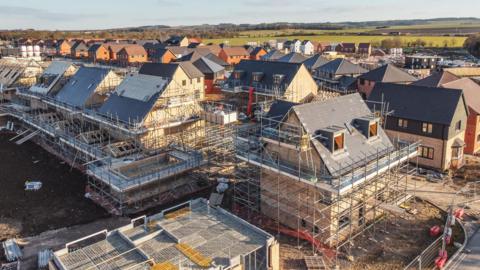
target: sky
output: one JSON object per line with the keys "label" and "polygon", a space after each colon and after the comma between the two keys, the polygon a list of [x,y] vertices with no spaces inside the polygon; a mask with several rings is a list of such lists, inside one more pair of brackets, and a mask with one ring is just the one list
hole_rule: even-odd
{"label": "sky", "polygon": [[301,22],[331,22],[381,20],[433,18],[444,17],[479,17],[480,0],[356,0],[179,0],[82,0],[78,1],[62,0],[0,0],[0,29],[25,29],[30,28],[46,30],[87,30],[152,25],[168,25],[172,26],[227,23]]}

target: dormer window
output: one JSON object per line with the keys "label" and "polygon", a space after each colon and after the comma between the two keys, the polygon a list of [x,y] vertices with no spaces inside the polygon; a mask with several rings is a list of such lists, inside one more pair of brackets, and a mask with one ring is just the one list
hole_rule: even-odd
{"label": "dormer window", "polygon": [[255,82],[260,82],[262,79],[264,74],[262,73],[264,72],[253,72],[252,75],[252,80]]}
{"label": "dormer window", "polygon": [[366,117],[356,118],[354,121],[354,125],[357,130],[358,130],[368,139],[375,137],[377,137],[378,134],[379,124],[380,119],[377,117],[368,116]]}
{"label": "dormer window", "polygon": [[277,84],[281,84],[282,80],[283,80],[284,76],[283,74],[274,74],[273,77],[273,83],[279,85]]}
{"label": "dormer window", "polygon": [[345,137],[344,133],[340,133],[334,137],[334,146],[333,150],[334,152],[345,149],[344,148],[344,142]]}
{"label": "dormer window", "polygon": [[239,80],[240,80],[243,74],[243,70],[235,70],[233,73],[233,75],[234,79]]}
{"label": "dormer window", "polygon": [[375,122],[371,124],[370,123],[369,130],[369,137],[374,137],[378,135],[378,124],[379,123]]}

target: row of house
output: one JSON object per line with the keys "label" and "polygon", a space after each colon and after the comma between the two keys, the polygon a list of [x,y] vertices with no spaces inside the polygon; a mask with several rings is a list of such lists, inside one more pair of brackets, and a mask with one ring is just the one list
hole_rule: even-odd
{"label": "row of house", "polygon": [[[424,79],[419,80],[404,70],[391,64],[384,65],[370,71],[345,59],[327,60],[318,54],[306,60],[290,61],[281,61],[282,57],[274,61],[265,61],[243,60],[237,65],[223,87],[224,94],[250,116],[257,110],[261,110],[265,102],[279,99],[295,103],[309,102],[316,95],[324,91],[336,91],[342,94],[347,94],[357,92],[371,104],[377,104],[371,108],[391,112],[384,122],[387,133],[392,139],[399,139],[412,142],[421,141],[424,153],[419,155],[419,165],[443,171],[461,167],[464,161],[462,153],[473,154],[479,153],[480,129],[477,104],[480,99],[480,85],[470,78],[461,78],[447,71],[436,73]],[[295,57],[291,54],[290,59]]]}
{"label": "row of house", "polygon": [[119,43],[96,43],[89,45],[82,40],[72,41],[63,40],[58,45],[57,50],[57,54],[63,56],[68,56],[74,59],[88,59],[93,62],[114,63],[124,66],[147,62],[147,53],[143,46],[137,44]]}
{"label": "row of house", "polygon": [[316,53],[321,53],[327,51],[334,51],[346,54],[356,54],[365,56],[369,56],[372,52],[372,47],[370,43],[340,43],[318,42],[307,40],[303,40],[295,39],[293,40],[277,40],[271,43],[269,47],[288,53],[292,52],[296,53],[300,53],[304,55],[312,55]]}

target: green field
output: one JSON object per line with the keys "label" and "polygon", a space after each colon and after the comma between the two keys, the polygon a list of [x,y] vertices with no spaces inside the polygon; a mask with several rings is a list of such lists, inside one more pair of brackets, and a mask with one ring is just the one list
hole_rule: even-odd
{"label": "green field", "polygon": [[370,31],[375,29],[373,28],[345,28],[347,29],[330,30],[326,30],[304,29],[292,29],[270,30],[263,30],[245,31],[241,31],[238,36],[245,37],[272,37],[286,35],[293,35],[295,34],[300,35],[317,34],[315,35],[330,34],[355,33],[361,33]]}
{"label": "green field", "polygon": [[[264,36],[260,35],[253,37],[244,37],[221,39],[208,39],[204,40],[204,43],[213,43],[218,44],[226,42],[233,46],[246,44],[248,42],[258,42],[262,43],[274,39],[288,38],[290,40],[294,39],[318,41],[319,42],[352,42],[356,43],[365,42],[369,42],[375,45],[380,45],[381,40],[391,38],[399,38],[403,41],[405,45],[418,39],[426,41],[428,47],[444,47],[446,41],[448,47],[461,47],[466,39],[466,37],[454,37],[432,36],[389,36],[383,35],[373,36],[351,35],[316,35],[279,37],[277,36]],[[271,29],[266,31],[272,31]]]}

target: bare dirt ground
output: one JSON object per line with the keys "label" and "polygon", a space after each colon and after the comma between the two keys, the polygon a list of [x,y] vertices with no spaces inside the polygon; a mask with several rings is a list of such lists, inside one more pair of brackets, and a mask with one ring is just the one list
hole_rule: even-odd
{"label": "bare dirt ground", "polygon": [[[91,222],[103,218],[109,217],[108,213],[88,199],[84,198],[86,179],[85,175],[63,163],[58,159],[44,150],[39,146],[29,141],[19,146],[8,140],[15,135],[0,133],[0,241],[14,237],[24,237],[36,235],[42,232]],[[43,185],[39,191],[24,191],[24,183],[28,180],[42,181]]]}
{"label": "bare dirt ground", "polygon": [[[342,248],[338,261],[341,269],[362,270],[389,270],[402,269],[417,256],[437,238],[429,237],[429,229],[435,225],[441,225],[443,221],[442,211],[430,204],[421,200],[416,200],[415,202],[408,203],[407,207],[416,208],[418,212],[416,215],[408,214],[404,218],[391,216],[385,221],[379,222],[375,228],[375,234],[372,229],[355,239],[352,246],[348,248]],[[280,252],[282,269],[286,270],[301,269],[307,269],[303,257],[313,255],[311,245],[303,241],[298,242],[297,239],[283,236],[279,238],[280,244]],[[353,256],[354,262],[347,260],[348,256]],[[454,231],[454,237],[459,234]],[[301,249],[297,248],[300,242]]]}
{"label": "bare dirt ground", "polygon": [[[366,269],[379,270],[402,269],[416,257],[437,238],[429,236],[429,229],[436,224],[441,226],[444,222],[445,215],[441,210],[430,204],[419,199],[415,199],[406,204],[408,208],[418,210],[416,214],[408,214],[405,218],[397,217],[391,217],[385,222],[381,222],[377,225],[375,234],[372,234],[372,230],[355,239],[351,252],[355,259],[350,268],[354,270]],[[460,231],[455,230],[453,237],[454,241],[462,241]]]}

